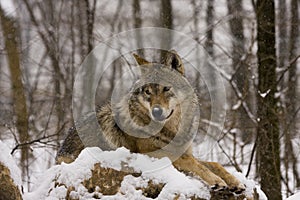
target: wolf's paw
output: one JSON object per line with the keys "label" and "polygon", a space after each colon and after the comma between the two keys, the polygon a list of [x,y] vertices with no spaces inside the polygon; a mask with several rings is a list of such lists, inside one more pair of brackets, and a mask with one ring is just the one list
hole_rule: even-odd
{"label": "wolf's paw", "polygon": [[230,191],[236,194],[240,194],[244,192],[246,188],[245,189],[245,185],[239,182],[235,184],[230,184],[229,187],[229,191]]}
{"label": "wolf's paw", "polygon": [[218,177],[217,178],[214,182],[216,183],[210,186],[211,190],[216,191],[221,191],[228,190],[228,186],[227,185],[223,180]]}
{"label": "wolf's paw", "polygon": [[211,189],[212,190],[217,192],[224,191],[228,190],[228,187],[226,186],[221,186],[218,184],[216,184],[210,187]]}

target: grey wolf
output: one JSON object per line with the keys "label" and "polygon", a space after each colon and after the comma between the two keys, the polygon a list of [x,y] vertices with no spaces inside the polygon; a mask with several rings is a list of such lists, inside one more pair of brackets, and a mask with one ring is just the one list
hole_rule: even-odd
{"label": "grey wolf", "polygon": [[[148,154],[155,157],[168,157],[174,160],[174,166],[179,170],[188,173],[192,173],[200,178],[213,189],[218,190],[227,189],[236,193],[240,193],[246,188],[235,177],[228,172],[218,162],[207,162],[197,160],[192,154],[192,146],[191,142],[185,142],[186,148],[178,158],[174,159],[174,152],[181,147],[173,146],[174,150],[163,150],[176,136],[180,129],[182,120],[188,117],[183,115],[180,101],[172,84],[166,85],[152,82],[139,85],[134,85],[132,90],[122,99],[113,106],[111,102],[104,105],[96,112],[97,118],[102,130],[101,133],[111,148],[125,147],[132,152]],[[165,59],[161,64],[150,62],[134,53],[134,57],[141,69],[141,79],[147,75],[145,71],[154,69],[161,68],[165,71],[175,72],[182,80],[186,80],[184,66],[182,60],[175,50],[167,52]],[[75,128],[72,128],[69,132],[57,156],[57,162],[71,162],[77,157],[84,146]],[[147,137],[137,137],[133,134],[128,134],[128,131],[146,132],[142,128],[147,126],[154,122],[154,127],[158,126],[162,127],[156,132]],[[193,93],[192,97],[191,106],[197,105],[197,95]],[[120,121],[123,121],[126,127],[120,127]],[[183,131],[179,134],[190,134]],[[188,124],[192,127],[196,124]],[[176,78],[170,80],[176,81]]]}

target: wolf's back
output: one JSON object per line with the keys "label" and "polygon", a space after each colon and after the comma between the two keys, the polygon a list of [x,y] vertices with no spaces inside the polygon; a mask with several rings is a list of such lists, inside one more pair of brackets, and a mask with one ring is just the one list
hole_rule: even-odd
{"label": "wolf's back", "polygon": [[86,147],[98,147],[104,150],[113,150],[119,147],[123,146],[129,149],[133,152],[137,151],[136,150],[136,139],[122,131],[115,120],[115,117],[113,113],[110,101],[95,112],[92,112],[84,116],[84,118],[76,122],[76,128],[71,128],[68,133],[60,149],[57,154],[56,159],[57,163],[65,162],[69,163],[75,160],[83,149]]}
{"label": "wolf's back", "polygon": [[[99,127],[99,123],[101,123],[101,126],[113,126],[112,123],[113,117],[111,111],[110,105],[109,103],[97,110],[96,113],[90,113],[84,116],[84,118],[76,122],[76,128],[74,127],[70,128],[65,139],[64,140],[57,154],[56,158],[56,162],[59,163],[63,162],[68,163],[74,161],[85,147],[92,146],[97,146],[104,150],[109,150],[113,148],[107,140],[103,132],[95,127]],[[96,117],[96,121],[93,119]]]}
{"label": "wolf's back", "polygon": [[73,127],[71,128],[70,128],[66,137],[62,145],[57,154],[56,158],[56,162],[59,163],[63,162],[68,163],[70,163],[76,159],[80,153],[84,148],[84,146],[75,128]]}

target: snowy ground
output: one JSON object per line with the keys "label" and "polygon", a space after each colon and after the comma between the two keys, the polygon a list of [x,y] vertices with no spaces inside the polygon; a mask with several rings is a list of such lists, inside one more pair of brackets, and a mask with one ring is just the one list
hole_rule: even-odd
{"label": "snowy ground", "polygon": [[[134,188],[145,185],[149,179],[159,182],[166,183],[166,186],[161,193],[158,199],[167,199],[173,197],[175,193],[181,193],[183,200],[185,195],[197,194],[197,196],[206,198],[210,195],[206,186],[200,181],[187,176],[179,172],[172,166],[170,161],[166,158],[162,159],[156,159],[140,154],[131,154],[126,148],[120,148],[115,151],[107,152],[103,152],[97,148],[86,148],[75,162],[68,164],[56,165],[47,170],[43,173],[39,173],[39,180],[36,181],[31,193],[26,193],[22,196],[25,200],[38,199],[58,199],[64,197],[67,191],[65,187],[57,187],[49,193],[49,189],[53,188],[54,180],[73,186],[78,190],[71,195],[80,197],[83,199],[91,199],[91,195],[81,184],[81,180],[89,178],[91,175],[91,170],[96,162],[101,162],[103,167],[109,167],[118,170],[122,169],[121,163],[126,162],[130,164],[128,166],[142,173],[142,177],[134,177],[129,175],[124,178],[120,191],[128,195],[123,197],[120,193],[113,196],[101,196],[108,199],[125,198],[145,199],[140,192]],[[0,162],[9,168],[14,182],[20,187],[22,185],[21,174],[20,170],[15,160],[10,154],[11,149],[4,143],[0,140]],[[248,180],[241,173],[233,172],[234,175],[244,183],[247,187],[246,193],[251,193],[251,189],[256,187],[262,199],[267,199],[266,198],[254,181]],[[300,200],[300,191],[294,195],[285,200]],[[230,171],[233,171],[231,167]]]}
{"label": "snowy ground", "polygon": [[[115,151],[104,152],[97,148],[85,148],[76,161],[70,164],[63,164],[54,166],[45,172],[36,188],[33,189],[34,192],[28,193],[24,195],[24,200],[39,199],[58,199],[66,196],[67,190],[64,186],[53,188],[54,180],[65,185],[74,187],[76,192],[72,192],[72,195],[81,199],[91,199],[94,194],[88,193],[86,188],[81,184],[82,180],[87,179],[91,176],[91,169],[93,169],[94,163],[100,162],[102,167],[108,167],[117,170],[122,170],[122,163],[128,163],[128,167],[132,167],[135,171],[143,173],[140,177],[134,177],[130,175],[126,176],[121,185],[120,192],[126,195],[117,194],[112,196],[104,196],[100,194],[101,198],[107,199],[105,198],[114,199],[118,198],[135,199],[145,199],[140,190],[134,188],[147,184],[148,180],[153,180],[159,183],[164,183],[166,184],[162,191],[156,199],[173,199],[176,194],[181,194],[181,199],[194,195],[208,199],[210,196],[208,188],[200,181],[185,175],[174,168],[170,160],[166,158],[160,159],[151,158],[145,155],[130,153],[126,148],[120,148]],[[266,199],[259,187],[255,185],[254,181],[248,180],[241,174],[237,172],[233,174],[247,186],[246,194],[251,195],[251,191],[256,188],[260,195],[261,199]],[[48,191],[52,188],[51,192]]]}

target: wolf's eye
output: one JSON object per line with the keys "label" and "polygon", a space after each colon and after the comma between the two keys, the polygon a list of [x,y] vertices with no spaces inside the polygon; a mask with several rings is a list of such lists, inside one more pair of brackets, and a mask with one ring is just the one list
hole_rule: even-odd
{"label": "wolf's eye", "polygon": [[172,87],[164,87],[163,90],[165,92],[169,91],[171,88]]}
{"label": "wolf's eye", "polygon": [[149,89],[146,89],[145,92],[147,95],[151,95],[151,93]]}

